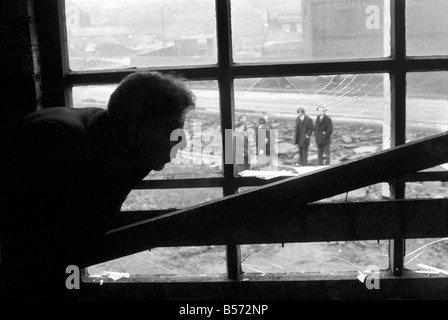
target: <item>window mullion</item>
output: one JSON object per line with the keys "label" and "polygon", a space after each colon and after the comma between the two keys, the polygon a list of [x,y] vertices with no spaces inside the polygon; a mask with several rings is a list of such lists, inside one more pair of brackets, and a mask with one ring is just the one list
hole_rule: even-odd
{"label": "window mullion", "polygon": [[[391,73],[391,148],[405,143],[406,139],[405,135],[406,133],[406,0],[393,0],[391,7],[391,39],[392,53],[395,60],[394,67]],[[390,240],[389,249],[389,266],[391,271],[396,275],[402,275],[404,267],[405,243],[403,236],[404,230],[401,230],[402,234],[397,235],[397,237]],[[405,199],[405,182],[390,183],[391,198],[396,199]]]}
{"label": "window mullion", "polygon": [[[218,45],[218,65],[221,70],[218,80],[219,84],[220,105],[223,148],[225,152],[226,143],[225,129],[232,129],[234,121],[234,99],[233,76],[231,68],[232,62],[231,19],[231,15],[230,0],[216,0],[217,39]],[[236,280],[240,279],[242,274],[241,265],[241,261],[240,246],[236,244],[229,244],[226,246],[227,262],[227,275],[230,280]],[[235,184],[234,169],[233,163],[229,164],[225,163],[225,158],[223,155],[224,181],[223,193],[225,197],[236,192]]]}

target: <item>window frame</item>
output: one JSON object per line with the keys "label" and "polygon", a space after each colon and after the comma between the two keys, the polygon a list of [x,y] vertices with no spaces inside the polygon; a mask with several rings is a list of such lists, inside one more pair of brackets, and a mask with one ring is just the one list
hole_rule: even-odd
{"label": "window frame", "polygon": [[[267,63],[233,63],[232,56],[231,0],[215,0],[217,33],[217,61],[216,65],[176,67],[137,68],[90,71],[70,71],[68,61],[67,37],[65,22],[65,0],[53,0],[43,2],[36,6],[39,29],[38,34],[41,45],[42,86],[44,107],[55,106],[72,107],[72,87],[78,85],[91,85],[116,84],[127,75],[136,71],[150,71],[172,72],[181,74],[190,80],[214,80],[218,81],[220,115],[222,130],[234,127],[234,80],[246,78],[323,75],[355,73],[389,73],[391,82],[391,116],[390,131],[391,147],[406,143],[406,73],[414,72],[448,71],[448,56],[426,56],[410,57],[406,55],[406,0],[390,0],[391,35],[391,56],[383,58],[301,62]],[[143,181],[135,189],[162,188],[222,187],[224,196],[238,193],[238,187],[260,185],[265,183],[250,178],[234,177],[233,164],[223,164],[223,178],[178,179],[157,181],[150,186]],[[397,238],[390,241],[390,268],[396,276],[403,274],[404,238]],[[239,245],[229,244],[227,248],[227,279],[236,280],[241,278],[241,262]],[[404,199],[405,179],[391,183],[391,199]],[[429,178],[446,182],[446,174],[441,172],[420,174],[420,177]],[[408,179],[418,179],[418,173]]]}

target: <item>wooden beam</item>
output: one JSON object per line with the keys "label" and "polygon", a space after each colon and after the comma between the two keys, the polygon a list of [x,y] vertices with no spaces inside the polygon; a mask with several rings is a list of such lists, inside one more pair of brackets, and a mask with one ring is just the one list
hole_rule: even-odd
{"label": "wooden beam", "polygon": [[403,182],[421,182],[434,181],[447,182],[448,180],[448,171],[434,171],[432,172],[418,172],[411,174],[409,174],[403,177],[398,179],[402,181]]}
{"label": "wooden beam", "polygon": [[[190,66],[179,68],[172,68],[168,67],[160,68],[138,68],[119,69],[95,71],[80,71],[67,73],[65,81],[66,85],[84,85],[107,84],[118,83],[128,74],[138,71],[159,71],[180,74],[192,81],[195,80],[206,80],[217,79],[226,73],[231,73],[237,78],[288,76],[306,76],[330,74],[365,73],[386,73],[391,71],[394,67],[395,62],[389,58],[381,58],[377,59],[359,59],[355,61],[346,60],[311,62],[260,64],[236,64],[226,67],[222,67],[217,65],[199,66]],[[406,59],[406,68],[413,72],[426,71],[448,71],[448,57],[422,57]]]}
{"label": "wooden beam", "polygon": [[214,177],[212,178],[200,178],[182,179],[150,180],[144,180],[137,184],[134,189],[140,190],[151,189],[167,189],[190,188],[204,188],[223,187],[224,181],[223,177]]}
{"label": "wooden beam", "polygon": [[33,59],[31,48],[30,32],[27,13],[27,0],[19,0],[17,1],[2,1],[0,5],[0,22],[1,20],[0,39],[1,72],[2,82],[1,87],[0,128],[8,125],[19,119],[27,114],[36,110],[36,89],[34,80]]}
{"label": "wooden beam", "polygon": [[408,57],[406,61],[406,68],[407,72],[413,72],[436,71],[448,71],[448,56],[430,56],[428,57]]}
{"label": "wooden beam", "polygon": [[[174,238],[197,234],[222,239],[229,243],[240,243],[241,239],[233,239],[231,230],[238,226],[246,228],[257,220],[275,222],[281,213],[285,212],[300,215],[300,208],[306,204],[383,181],[393,179],[414,172],[448,162],[448,132],[380,152],[372,155],[316,171],[299,177],[295,177],[261,187],[255,190],[232,195],[187,209],[164,215],[125,227],[113,230],[106,235],[104,253],[98,255],[99,262],[140,251],[155,246],[169,246],[168,242],[161,242],[161,239],[167,240],[166,234]],[[358,233],[352,231],[344,235],[346,241]],[[301,241],[318,241],[309,234]],[[412,205],[408,208],[397,208],[398,212],[407,210],[416,211]],[[413,237],[407,233],[407,228],[403,227],[404,237]],[[327,222],[324,218],[315,221],[320,225]],[[271,229],[265,225],[263,232],[269,234]],[[184,239],[179,245],[189,245]],[[249,237],[255,237],[254,233],[248,232]],[[325,237],[319,241],[327,241]],[[387,228],[387,224],[381,227]],[[332,232],[327,238],[331,238]]]}
{"label": "wooden beam", "polygon": [[217,79],[224,70],[216,65],[211,65],[209,66],[200,66],[176,68],[134,68],[134,67],[122,69],[116,69],[96,71],[72,71],[67,74],[64,82],[66,86],[79,85],[94,85],[117,84],[125,77],[130,74],[137,72],[158,71],[163,72],[167,72],[181,75],[192,81],[195,80],[208,80]]}
{"label": "wooden beam", "polygon": [[28,0],[27,2],[29,23],[30,25],[30,30],[31,48],[33,60],[33,68],[34,72],[33,77],[35,82],[36,102],[36,109],[38,110],[42,109],[42,101],[41,78],[40,53],[39,38],[38,39],[37,25],[35,17],[35,0]]}
{"label": "wooden beam", "polygon": [[[248,218],[243,212],[236,212],[228,219],[220,219],[212,212],[206,215],[194,215],[178,217],[174,215],[169,218],[162,219],[158,217],[147,220],[152,222],[144,224],[146,234],[142,234],[134,228],[124,227],[111,232],[106,237],[104,251],[86,265],[91,265],[148,249],[152,247],[217,245],[225,245],[229,243],[247,244],[262,243],[281,243],[304,242],[369,240],[390,239],[402,233],[405,238],[432,238],[448,236],[448,200],[444,199],[428,200],[403,200],[353,203],[311,204],[288,211],[274,213],[275,217],[259,215],[261,216]],[[123,233],[122,230],[132,230],[134,233]],[[139,213],[139,219],[144,218],[143,213]]]}
{"label": "wooden beam", "polygon": [[[315,242],[322,241],[384,239],[402,229],[408,238],[445,237],[448,233],[448,199],[425,199],[423,200],[405,200],[345,203],[318,203],[306,205],[287,212],[277,212],[275,221],[271,221],[269,216],[266,220],[261,216],[248,223],[243,220],[233,226],[231,231],[233,239],[239,243]],[[157,240],[158,246],[181,246],[226,244],[227,238],[221,238],[220,233],[214,235],[222,223],[217,222],[212,229],[209,241],[202,232],[196,236],[186,235],[176,235],[177,240],[169,234]],[[116,226],[117,229],[131,224],[158,217],[176,211],[170,210],[159,210],[157,211],[135,211],[123,212],[123,217],[120,224]],[[196,222],[203,225],[202,221]],[[405,225],[400,225],[403,220]]]}
{"label": "wooden beam", "polygon": [[60,6],[62,1],[52,1],[40,1],[36,2],[35,10],[40,48],[40,55],[42,79],[42,100],[43,108],[59,107],[65,106],[65,99],[64,74],[68,66],[63,58],[63,54],[65,50],[66,43],[63,43],[61,36],[63,34],[62,29],[64,27],[60,18]]}
{"label": "wooden beam", "polygon": [[[189,66],[178,68],[166,67],[138,68],[117,69],[94,71],[74,71],[70,72],[66,75],[65,82],[66,86],[75,85],[93,85],[119,83],[126,75],[136,72],[147,71],[153,71],[168,72],[182,75],[192,81],[197,80],[204,80],[217,79],[227,74],[231,74],[235,77],[240,78],[259,77],[290,76],[322,75],[327,74],[350,73],[386,73],[392,70],[394,61],[389,58],[371,59],[364,59],[353,61],[348,60],[332,61],[308,62],[291,63],[291,62],[268,64],[234,64],[224,65],[223,61],[229,61],[231,53],[224,56],[219,56],[220,64],[203,66]],[[434,64],[440,68],[438,64],[439,60],[432,60],[431,66]],[[423,62],[418,62],[417,67]]]}

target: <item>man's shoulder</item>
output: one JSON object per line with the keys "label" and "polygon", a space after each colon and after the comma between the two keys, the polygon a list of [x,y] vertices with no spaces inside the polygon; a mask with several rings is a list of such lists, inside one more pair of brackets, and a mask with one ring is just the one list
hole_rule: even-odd
{"label": "man's shoulder", "polygon": [[105,110],[97,108],[85,109],[78,109],[59,107],[57,108],[50,108],[34,112],[28,115],[16,122],[5,130],[5,147],[14,148],[25,148],[25,146],[42,145],[59,145],[57,146],[84,145],[89,141],[92,132],[102,123],[101,119],[105,119]]}
{"label": "man's shoulder", "polygon": [[57,122],[70,124],[77,125],[87,124],[92,121],[106,114],[106,110],[99,108],[76,108],[57,107],[45,109],[36,113],[35,119],[40,120]]}
{"label": "man's shoulder", "polygon": [[59,128],[63,130],[71,130],[75,131],[79,130],[83,130],[95,124],[101,118],[105,117],[106,111],[99,108],[86,108],[80,109],[61,107],[54,107],[41,110],[29,114],[15,123],[11,128],[20,131],[35,128],[41,128],[45,127],[50,128]]}

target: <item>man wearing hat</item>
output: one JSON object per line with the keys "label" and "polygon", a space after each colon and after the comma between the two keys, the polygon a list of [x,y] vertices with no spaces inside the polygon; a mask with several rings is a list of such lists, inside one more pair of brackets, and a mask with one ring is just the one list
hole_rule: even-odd
{"label": "man wearing hat", "polygon": [[333,131],[333,126],[331,118],[326,114],[327,108],[324,106],[320,105],[316,108],[321,114],[317,117],[315,125],[315,138],[318,150],[318,165],[330,165],[330,153],[331,135]]}
{"label": "man wearing hat", "polygon": [[297,144],[299,149],[299,164],[302,166],[308,166],[308,148],[310,144],[310,138],[314,128],[313,125],[313,121],[310,117],[305,114],[304,108],[300,107],[297,110],[298,116],[296,120],[295,140],[295,144]]}

